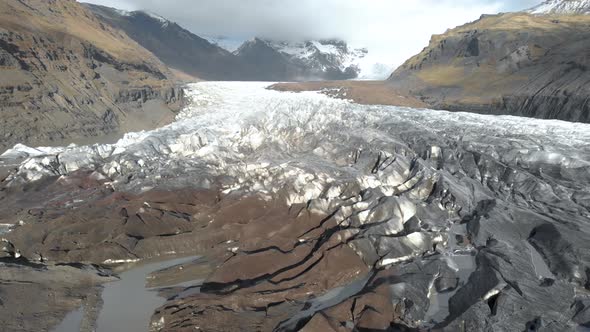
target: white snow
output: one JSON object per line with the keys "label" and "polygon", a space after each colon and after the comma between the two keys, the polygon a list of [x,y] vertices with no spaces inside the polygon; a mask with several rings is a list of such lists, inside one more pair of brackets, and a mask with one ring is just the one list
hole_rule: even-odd
{"label": "white snow", "polygon": [[143,12],[152,18],[153,18],[159,21],[163,24],[166,24],[170,21],[161,16],[151,12],[147,11]]}
{"label": "white snow", "polygon": [[269,45],[275,49],[282,53],[302,59],[306,59],[312,56],[316,51],[313,47],[307,47],[305,42],[291,42],[293,43],[285,42],[276,42],[268,41]]}
{"label": "white snow", "polygon": [[539,5],[532,8],[527,11],[532,14],[540,15],[553,14],[590,14],[590,0],[548,0]]}
{"label": "white snow", "polygon": [[318,49],[321,53],[328,54],[339,55],[341,52],[342,54],[341,49],[334,45],[318,42],[320,41],[312,41],[313,46]]}
{"label": "white snow", "polygon": [[141,261],[138,259],[122,259],[118,260],[112,259],[108,259],[104,261],[103,264],[111,265],[115,265],[125,263],[133,263]]}
{"label": "white snow", "polygon": [[[347,45],[347,49],[341,48],[329,41],[288,42],[282,41],[267,41],[268,44],[275,49],[291,57],[296,58],[313,67],[319,68],[321,65],[314,62],[314,55],[318,54],[329,55],[336,67],[342,71],[349,67],[357,67],[359,71],[358,79],[385,79],[392,73],[395,68],[394,64],[387,64],[373,56],[366,48],[359,45]],[[326,68],[321,69],[326,71]]]}
{"label": "white snow", "polygon": [[133,12],[125,10],[119,9],[115,9],[115,10],[119,15],[124,16],[130,16],[134,13]]}
{"label": "white snow", "polygon": [[146,11],[129,11],[117,9],[114,10],[120,15],[123,16],[131,16],[142,15],[140,14],[146,15],[159,22],[162,26],[162,27],[166,27],[172,22],[167,19],[159,15],[152,12]]}

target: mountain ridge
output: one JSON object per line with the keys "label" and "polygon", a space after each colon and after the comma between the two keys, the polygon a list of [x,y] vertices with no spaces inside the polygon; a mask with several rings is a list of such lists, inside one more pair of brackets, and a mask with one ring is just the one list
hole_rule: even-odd
{"label": "mountain ridge", "polygon": [[590,122],[590,107],[588,103],[590,76],[588,70],[590,62],[585,52],[588,48],[590,15],[534,15],[524,12],[493,15],[484,15],[478,20],[447,31],[443,34],[433,36],[428,46],[421,52],[408,60],[393,73],[388,80],[394,87],[419,98],[435,108],[459,111],[514,115],[581,122]]}
{"label": "mountain ridge", "polygon": [[179,25],[160,16],[143,11],[121,11],[110,7],[88,4],[83,4],[88,8],[104,22],[123,31],[144,47],[149,50],[170,67],[181,71],[194,77],[212,80],[227,78],[232,78],[232,73],[236,70],[238,65],[232,54],[183,28]]}
{"label": "mountain ridge", "polygon": [[[293,42],[275,41],[259,37],[244,41],[234,52],[216,44],[220,38],[203,38],[173,22],[156,14],[140,11],[128,12],[109,7],[84,4],[106,23],[124,31],[140,44],[155,54],[170,67],[206,80],[262,80],[285,81],[357,79],[360,73],[359,62],[369,52],[365,49],[350,49],[346,42],[339,40],[328,40]],[[253,41],[260,44],[257,48],[262,54],[254,55],[251,49],[246,56],[240,54],[239,49],[250,47]],[[266,64],[258,60],[264,57],[270,61]],[[263,47],[262,43],[266,44],[270,49]],[[270,57],[269,52],[275,53]]]}

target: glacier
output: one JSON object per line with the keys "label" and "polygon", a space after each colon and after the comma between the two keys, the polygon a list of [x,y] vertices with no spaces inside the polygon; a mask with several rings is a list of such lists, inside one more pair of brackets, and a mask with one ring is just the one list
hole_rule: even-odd
{"label": "glacier", "polygon": [[[190,85],[188,89],[189,106],[180,113],[173,124],[153,131],[129,133],[115,144],[98,144],[86,146],[46,147],[31,148],[20,144],[0,155],[0,163],[9,164],[16,159],[23,159],[18,172],[9,178],[9,182],[38,180],[44,176],[64,175],[83,168],[91,168],[110,176],[124,176],[137,171],[144,173],[152,181],[166,166],[202,168],[205,176],[227,174],[245,179],[260,174],[289,177],[292,173],[303,180],[306,176],[331,182],[340,177],[356,180],[364,188],[401,185],[402,175],[382,177],[350,169],[352,156],[370,150],[379,150],[385,155],[393,155],[398,148],[408,154],[415,153],[400,137],[416,135],[411,140],[435,143],[425,152],[439,158],[441,143],[462,142],[474,151],[490,154],[504,163],[533,165],[544,164],[553,167],[588,170],[590,163],[590,126],[586,124],[541,120],[507,116],[493,116],[388,106],[363,106],[344,100],[334,99],[315,92],[290,93],[278,92],[265,89],[271,83],[204,82]],[[240,183],[240,187],[253,188],[264,184]]]}
{"label": "glacier", "polygon": [[[527,324],[542,316],[546,323],[565,330],[577,327],[576,311],[587,304],[590,261],[590,125],[560,121],[359,104],[314,92],[288,93],[268,90],[269,82],[199,82],[186,87],[189,103],[172,124],[155,130],[127,134],[115,144],[35,148],[18,145],[0,156],[0,164],[16,169],[2,182],[8,189],[49,178],[64,177],[85,169],[118,191],[140,194],[151,189],[218,188],[223,195],[256,195],[268,201],[281,200],[287,206],[304,205],[308,212],[329,215],[344,232],[338,236],[377,274],[389,271],[416,276],[391,284],[391,295],[402,307],[409,299],[417,305],[403,309],[404,324],[413,328],[436,327],[459,329],[462,321],[484,319],[496,329],[511,330],[515,320]],[[286,321],[277,330],[290,330],[300,321]],[[296,240],[303,245],[314,240],[307,233]],[[240,246],[231,246],[232,254],[240,253]]]}

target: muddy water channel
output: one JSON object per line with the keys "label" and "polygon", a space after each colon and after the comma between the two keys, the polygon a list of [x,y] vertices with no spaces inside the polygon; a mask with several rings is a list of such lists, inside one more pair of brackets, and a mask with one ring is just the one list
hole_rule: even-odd
{"label": "muddy water channel", "polygon": [[[188,287],[194,292],[204,280],[208,271],[208,265],[198,256],[187,257],[140,263],[133,266],[121,266],[116,270],[122,270],[117,281],[105,284],[102,293],[103,305],[95,325],[97,332],[125,331],[130,332],[143,332],[148,331],[151,317],[156,309],[164,304],[169,291],[176,288],[181,292]],[[75,311],[71,312],[54,331],[59,332],[75,332],[80,331],[84,308],[80,308]]]}

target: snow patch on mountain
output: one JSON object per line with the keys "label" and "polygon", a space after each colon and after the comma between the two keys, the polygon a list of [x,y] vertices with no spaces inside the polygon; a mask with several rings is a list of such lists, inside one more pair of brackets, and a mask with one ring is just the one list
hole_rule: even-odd
{"label": "snow patch on mountain", "polygon": [[302,62],[308,67],[324,71],[335,69],[345,72],[347,70],[354,70],[358,73],[360,60],[364,58],[368,53],[367,48],[352,48],[344,41],[334,39],[332,40],[316,40],[300,42],[293,42],[275,41],[267,40],[267,43],[276,50],[280,52],[294,60]]}
{"label": "snow patch on mountain", "polygon": [[564,15],[581,14],[590,14],[590,0],[548,0],[539,5],[527,10],[527,12],[533,14],[537,15],[560,14]]}
{"label": "snow patch on mountain", "polygon": [[358,74],[357,79],[386,79],[393,71],[395,66],[381,61],[371,54],[367,48],[354,45],[350,45],[343,41],[337,40],[323,40],[319,41],[291,42],[280,42],[268,41],[271,46],[280,52],[316,68],[327,69],[326,60],[339,70],[344,71],[348,68],[354,69]]}
{"label": "snow patch on mountain", "polygon": [[[323,42],[315,41],[311,41],[311,44],[318,50],[322,53],[333,54],[335,55],[344,52],[348,51],[347,50],[342,48],[343,47],[339,47],[333,42],[329,41]],[[346,44],[341,44],[344,45]]]}
{"label": "snow patch on mountain", "polygon": [[119,15],[124,16],[130,16],[134,13],[133,12],[125,10],[119,9],[114,8],[114,9]]}
{"label": "snow patch on mountain", "polygon": [[141,16],[148,17],[158,22],[164,27],[166,27],[172,23],[171,21],[159,15],[152,12],[140,10],[134,11],[129,11],[120,9],[104,7],[110,9],[115,13],[121,16],[126,17],[134,17]]}
{"label": "snow patch on mountain", "polygon": [[381,61],[377,58],[365,47],[354,45],[350,45],[343,41],[339,40],[325,40],[321,41],[311,41],[295,43],[283,42],[269,42],[271,46],[283,53],[296,58],[313,66],[327,69],[323,62],[327,60],[340,70],[344,71],[348,68],[354,69],[358,74],[357,79],[385,79],[392,73],[395,68],[394,64],[388,64]]}
{"label": "snow patch on mountain", "polygon": [[165,23],[169,23],[169,20],[165,19],[165,18],[154,13],[145,11],[144,13],[152,18],[153,18],[159,21],[164,24]]}

